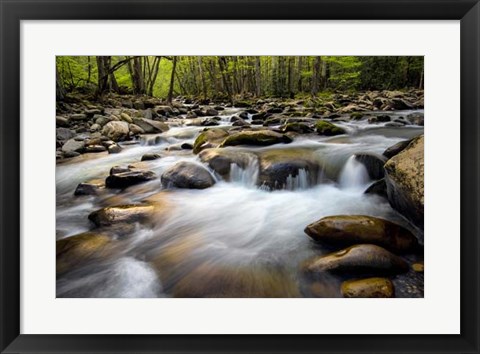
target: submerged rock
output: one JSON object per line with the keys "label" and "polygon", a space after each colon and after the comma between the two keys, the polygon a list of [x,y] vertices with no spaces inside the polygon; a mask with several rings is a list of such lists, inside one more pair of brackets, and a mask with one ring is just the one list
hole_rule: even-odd
{"label": "submerged rock", "polygon": [[278,133],[268,130],[259,130],[257,131],[244,131],[233,134],[225,138],[219,147],[234,146],[241,145],[245,145],[266,146],[281,143],[289,143],[293,140],[286,135]]}
{"label": "submerged rock", "polygon": [[141,158],[141,161],[148,161],[155,160],[161,158],[161,155],[154,153],[146,153],[148,154],[144,154]]}
{"label": "submerged rock", "polygon": [[207,169],[200,165],[195,163],[182,161],[167,169],[161,176],[161,183],[166,188],[176,187],[177,188],[204,189],[212,186],[215,184],[215,180]]}
{"label": "submerged rock", "polygon": [[121,223],[127,223],[142,222],[147,220],[154,215],[155,208],[153,205],[143,204],[131,204],[129,205],[123,205],[103,208],[92,213],[87,217],[97,226],[108,226]]}
{"label": "submerged rock", "polygon": [[156,178],[156,174],[154,172],[145,170],[134,170],[136,171],[131,171],[114,174],[107,177],[105,183],[107,188],[118,188],[122,189],[134,185],[146,182],[152,180]]}
{"label": "submerged rock", "polygon": [[416,225],[423,229],[424,221],[424,139],[423,135],[416,138],[401,152],[387,161],[385,165],[386,175],[386,180],[388,199],[393,208],[397,210]]}
{"label": "submerged rock", "polygon": [[387,198],[386,183],[384,178],[374,182],[366,189],[364,193],[367,194],[374,194]]}
{"label": "submerged rock", "polygon": [[105,186],[105,184],[103,180],[92,180],[94,181],[84,182],[79,184],[76,189],[74,193],[75,196],[86,195],[97,195]]}
{"label": "submerged rock", "polygon": [[319,135],[332,136],[344,134],[346,133],[344,129],[339,127],[334,124],[324,120],[318,120],[315,126],[316,130]]}
{"label": "submerged rock", "polygon": [[341,290],[343,296],[347,298],[390,298],[394,297],[394,288],[393,284],[389,279],[385,278],[381,278],[375,277],[376,278],[371,278],[355,280],[349,280],[342,283]]}
{"label": "submerged rock", "polygon": [[416,237],[409,231],[403,227],[386,220],[370,216],[360,215],[337,215],[323,218],[307,226],[304,232],[315,240],[328,245],[337,246],[348,246],[356,244],[374,244],[385,248],[394,252],[404,252],[414,250],[418,244]]}
{"label": "submerged rock", "polygon": [[112,240],[109,236],[101,233],[89,232],[84,233],[72,236],[56,241],[56,270],[57,274],[64,273],[89,260],[102,258],[108,255],[112,248],[111,245]]}
{"label": "submerged rock", "polygon": [[374,275],[381,274],[395,274],[407,272],[409,267],[407,263],[401,258],[379,246],[368,244],[363,244],[350,247],[328,255],[316,257],[306,262],[303,267],[304,271],[310,273],[327,272],[345,274],[370,274]]}

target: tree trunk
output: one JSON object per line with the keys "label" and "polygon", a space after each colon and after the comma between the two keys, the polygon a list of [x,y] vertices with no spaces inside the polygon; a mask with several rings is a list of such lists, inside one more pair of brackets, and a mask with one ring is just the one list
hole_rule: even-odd
{"label": "tree trunk", "polygon": [[202,83],[203,99],[206,100],[207,98],[207,90],[205,78],[203,71],[203,64],[202,57],[198,56],[197,58],[199,71],[201,82]]}
{"label": "tree trunk", "polygon": [[174,84],[176,67],[177,63],[177,56],[174,56],[173,59],[173,64],[171,76],[170,81],[170,85],[167,100],[167,101],[170,105],[172,103],[173,95]]}
{"label": "tree trunk", "polygon": [[64,100],[66,94],[65,89],[64,89],[62,80],[59,74],[57,66],[56,67],[56,97],[57,101],[61,101]]}
{"label": "tree trunk", "polygon": [[256,88],[255,92],[257,97],[260,97],[262,92],[261,87],[261,67],[260,58],[261,57],[257,56],[255,58],[255,88]]}
{"label": "tree trunk", "polygon": [[320,73],[321,60],[319,56],[315,57],[312,80],[312,87],[311,92],[313,96],[316,96],[319,91]]}
{"label": "tree trunk", "polygon": [[228,78],[226,70],[227,62],[225,56],[220,56],[222,57],[218,57],[218,62],[220,69],[225,90],[227,91],[227,94],[232,104],[233,104],[233,99],[231,86]]}

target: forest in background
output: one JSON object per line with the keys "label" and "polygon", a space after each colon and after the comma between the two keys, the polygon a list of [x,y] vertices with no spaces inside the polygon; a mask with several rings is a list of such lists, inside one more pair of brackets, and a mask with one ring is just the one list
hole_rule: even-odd
{"label": "forest in background", "polygon": [[423,57],[418,56],[232,56],[58,56],[56,60],[57,88],[57,98],[61,100],[67,93],[81,93],[92,94],[98,97],[107,92],[155,96],[171,102],[172,98],[179,95],[201,98],[213,98],[234,100],[234,97],[268,97],[293,98],[308,95],[315,96],[330,92],[344,92],[360,90],[388,90],[414,88],[423,88]]}

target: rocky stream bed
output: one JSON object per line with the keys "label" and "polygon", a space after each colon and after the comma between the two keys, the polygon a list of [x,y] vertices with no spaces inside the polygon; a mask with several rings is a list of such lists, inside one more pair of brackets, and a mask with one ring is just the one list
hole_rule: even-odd
{"label": "rocky stream bed", "polygon": [[423,91],[398,92],[384,91],[347,95],[336,95],[328,101],[266,99],[237,102],[233,105],[223,102],[196,102],[180,97],[169,106],[152,97],[110,96],[99,103],[83,99],[57,104],[57,160],[56,179],[57,201],[57,297],[423,297]]}

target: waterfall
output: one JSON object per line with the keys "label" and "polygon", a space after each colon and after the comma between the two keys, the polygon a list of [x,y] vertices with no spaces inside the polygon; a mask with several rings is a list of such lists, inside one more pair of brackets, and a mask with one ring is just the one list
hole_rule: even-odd
{"label": "waterfall", "polygon": [[297,176],[295,176],[289,175],[286,180],[285,187],[286,190],[300,190],[307,189],[310,185],[310,179],[309,172],[305,169],[299,169],[298,172]]}
{"label": "waterfall", "polygon": [[247,164],[244,168],[235,163],[231,163],[230,170],[230,181],[241,184],[247,186],[252,186],[250,187],[256,186],[257,181],[259,172],[259,168],[258,159],[255,157],[249,157]]}
{"label": "waterfall", "polygon": [[340,174],[339,182],[341,189],[361,189],[367,184],[369,180],[369,176],[367,170],[364,165],[356,160],[355,155],[353,155],[348,158]]}

